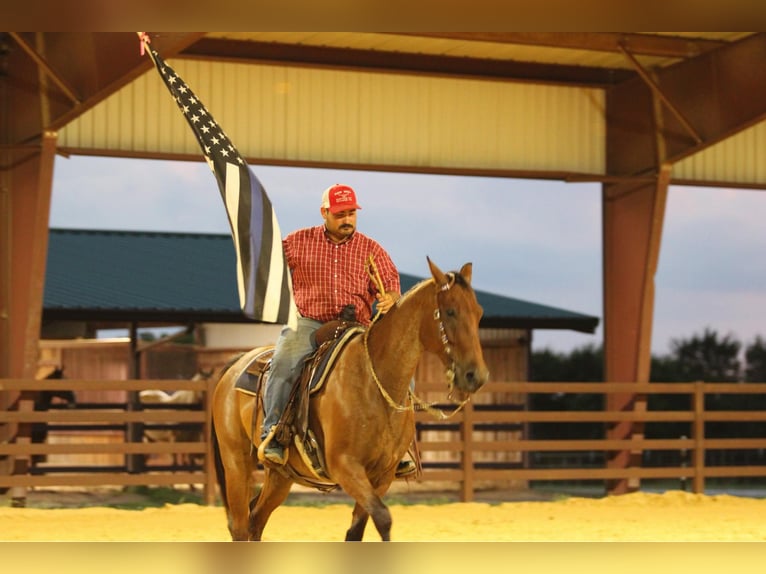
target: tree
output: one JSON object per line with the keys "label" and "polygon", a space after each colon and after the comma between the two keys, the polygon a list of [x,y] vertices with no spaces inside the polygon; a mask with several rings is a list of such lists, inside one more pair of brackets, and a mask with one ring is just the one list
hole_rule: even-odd
{"label": "tree", "polygon": [[745,353],[746,364],[745,375],[745,381],[750,382],[766,382],[766,343],[763,338],[759,334],[754,342],[747,346]]}
{"label": "tree", "polygon": [[[532,353],[531,380],[543,382],[598,382],[603,380],[603,347],[593,345],[586,345],[572,351],[569,355],[554,352],[548,349]],[[592,410],[597,411],[603,409],[603,398],[601,394],[570,393],[544,394],[530,394],[529,405],[532,410],[568,410],[573,411]],[[592,423],[536,423],[531,425],[532,436],[536,438],[597,438],[603,435],[603,425]]]}
{"label": "tree", "polygon": [[603,347],[590,344],[573,350],[569,355],[554,352],[548,349],[532,353],[532,381],[542,381],[595,382],[603,380]]}
{"label": "tree", "polygon": [[728,334],[720,340],[717,333],[707,327],[702,335],[694,335],[690,340],[671,340],[671,356],[677,363],[679,380],[690,382],[694,381],[717,382],[736,382],[740,380],[741,365],[738,357],[741,349],[741,343]]}

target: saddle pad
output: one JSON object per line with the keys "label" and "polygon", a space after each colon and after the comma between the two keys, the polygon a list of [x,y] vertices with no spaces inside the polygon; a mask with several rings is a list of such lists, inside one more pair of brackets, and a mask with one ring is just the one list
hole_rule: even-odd
{"label": "saddle pad", "polygon": [[253,365],[257,365],[260,369],[264,370],[274,352],[274,346],[270,346],[265,348],[258,348],[251,351],[240,359],[234,364],[240,369],[234,386],[237,391],[254,396],[257,395],[260,375],[251,373]]}
{"label": "saddle pad", "polygon": [[309,393],[312,394],[318,391],[322,386],[325,380],[329,368],[335,361],[338,355],[348,342],[357,335],[366,329],[361,326],[355,326],[349,328],[343,332],[339,338],[333,340],[326,344],[326,350],[322,350],[321,346],[317,352],[320,353],[319,360],[311,375],[311,379],[309,383]]}

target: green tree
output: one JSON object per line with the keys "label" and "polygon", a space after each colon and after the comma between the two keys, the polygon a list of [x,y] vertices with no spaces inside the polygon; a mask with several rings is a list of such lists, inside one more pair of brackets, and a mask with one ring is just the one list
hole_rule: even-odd
{"label": "green tree", "polygon": [[[598,382],[603,380],[603,347],[590,344],[576,349],[569,354],[557,353],[548,349],[532,353],[531,362],[531,380],[543,382]],[[530,394],[529,404],[530,410],[548,410],[552,411],[565,410],[573,411],[592,410],[597,411],[603,409],[603,398],[602,394],[563,393],[551,394]],[[538,438],[597,438],[603,435],[603,425],[595,423],[537,423],[531,425],[532,435]]]}
{"label": "green tree", "polygon": [[741,343],[731,335],[727,335],[720,339],[716,331],[706,328],[701,335],[695,335],[689,340],[671,340],[671,356],[677,363],[679,380],[690,382],[694,381],[717,382],[735,382],[740,380],[741,365],[739,358]]}
{"label": "green tree", "polygon": [[597,382],[603,380],[603,347],[590,344],[573,350],[570,354],[558,353],[548,349],[538,352],[533,352],[531,357],[532,367],[531,381],[546,381]]}
{"label": "green tree", "polygon": [[746,347],[745,354],[746,366],[744,379],[748,382],[766,382],[766,342],[760,335],[756,337],[755,341]]}

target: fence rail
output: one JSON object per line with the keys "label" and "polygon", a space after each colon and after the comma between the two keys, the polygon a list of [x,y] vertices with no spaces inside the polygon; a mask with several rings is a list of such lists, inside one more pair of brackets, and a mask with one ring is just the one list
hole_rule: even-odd
{"label": "fence rail", "polygon": [[[766,464],[715,465],[708,461],[711,451],[744,451],[763,454],[766,449],[766,430],[757,436],[706,437],[706,425],[713,423],[766,423],[766,410],[721,410],[706,408],[706,396],[766,395],[766,383],[492,383],[480,392],[518,396],[523,403],[467,405],[444,422],[423,411],[416,414],[418,445],[424,463],[420,483],[458,483],[461,500],[470,501],[480,483],[546,481],[596,481],[666,479],[689,480],[695,492],[704,492],[707,478],[766,478]],[[21,458],[102,455],[121,457],[124,463],[114,465],[94,464],[42,465],[25,474],[0,474],[0,487],[202,484],[208,504],[215,502],[216,490],[210,437],[209,398],[214,382],[170,380],[93,381],[0,379],[0,392],[14,392],[23,397],[16,410],[0,411],[0,425],[45,425],[65,435],[72,428],[70,443],[33,444],[20,433],[15,442],[0,443],[0,456]],[[127,401],[120,409],[114,404],[87,404],[85,408],[33,411],[30,400],[22,400],[31,392],[65,389],[77,391],[119,390],[131,394],[147,389],[203,391],[203,405],[139,408]],[[688,410],[532,410],[523,406],[532,395],[579,394],[607,395],[616,394],[647,397],[663,395],[688,395]],[[603,425],[631,423],[639,428],[651,423],[682,423],[689,428],[688,436],[651,438],[638,431],[627,438],[610,438],[606,432],[599,438],[536,439],[530,428],[561,423],[577,423]],[[136,425],[157,428],[195,427],[201,431],[199,440],[167,443],[136,442],[128,429]],[[674,464],[645,464],[616,467],[606,463],[614,452],[673,453]],[[142,466],[129,464],[136,457],[181,455],[198,455],[201,461],[191,465]],[[443,385],[418,384],[418,395],[442,391]],[[105,429],[113,429],[109,440],[100,441]]]}

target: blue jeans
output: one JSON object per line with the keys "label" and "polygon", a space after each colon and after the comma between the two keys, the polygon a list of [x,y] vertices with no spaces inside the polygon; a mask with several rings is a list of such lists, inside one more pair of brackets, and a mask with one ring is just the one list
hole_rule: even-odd
{"label": "blue jeans", "polygon": [[298,317],[296,331],[287,326],[283,328],[277,341],[274,352],[264,394],[264,408],[265,414],[262,427],[261,438],[265,438],[272,426],[276,425],[287,404],[292,386],[300,374],[305,357],[315,349],[311,335],[323,324],[313,319]]}

